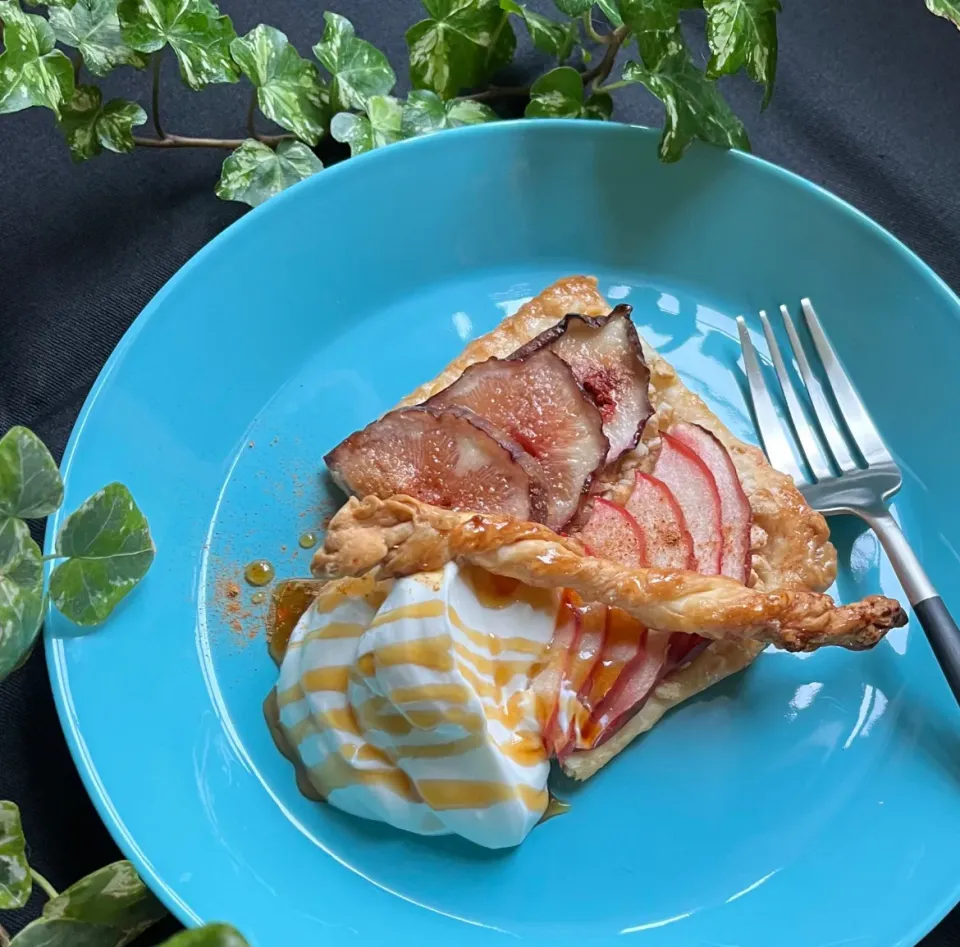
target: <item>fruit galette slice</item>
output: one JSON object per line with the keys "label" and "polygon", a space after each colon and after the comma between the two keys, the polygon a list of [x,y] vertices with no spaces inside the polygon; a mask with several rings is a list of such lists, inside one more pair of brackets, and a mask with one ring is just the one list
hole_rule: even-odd
{"label": "fruit galette slice", "polygon": [[824,518],[809,508],[789,478],[770,467],[760,451],[737,440],[666,362],[638,336],[627,305],[611,309],[589,277],[569,277],[554,284],[467,348],[448,368],[379,420],[345,440],[326,457],[332,475],[354,497],[338,513],[312,566],[317,576],[333,578],[376,570],[382,577],[412,576],[457,560],[536,587],[563,589],[555,640],[529,682],[540,704],[543,742],[573,777],[585,779],[659,719],[666,710],[749,664],[767,643],[797,651],[835,644],[855,650],[870,647],[906,617],[897,602],[879,596],[838,608],[823,592],[835,577],[836,559]]}

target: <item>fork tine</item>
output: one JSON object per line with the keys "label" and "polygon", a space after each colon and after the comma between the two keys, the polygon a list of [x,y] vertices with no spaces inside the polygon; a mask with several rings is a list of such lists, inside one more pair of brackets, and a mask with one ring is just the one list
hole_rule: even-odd
{"label": "fork tine", "polygon": [[824,393],[822,385],[813,372],[789,311],[785,305],[781,305],[780,310],[791,346],[799,368],[800,373],[808,392],[818,422],[838,466],[843,473],[857,469],[857,464],[836,421],[835,412]]}
{"label": "fork tine", "polygon": [[779,346],[765,311],[761,310],[759,314],[762,326],[776,374],[781,386],[792,426],[797,436],[807,463],[816,482],[834,475],[819,443],[813,428],[807,419],[781,354]]}
{"label": "fork tine", "polygon": [[794,455],[764,380],[757,357],[744,320],[742,316],[737,316],[737,324],[744,360],[744,364],[758,429],[768,459],[774,467],[789,475],[798,483],[803,483],[806,479],[795,460]]}
{"label": "fork tine", "polygon": [[834,350],[826,336],[809,298],[802,298],[801,305],[805,319],[843,417],[854,441],[868,463],[892,463],[893,460],[863,403],[848,378]]}

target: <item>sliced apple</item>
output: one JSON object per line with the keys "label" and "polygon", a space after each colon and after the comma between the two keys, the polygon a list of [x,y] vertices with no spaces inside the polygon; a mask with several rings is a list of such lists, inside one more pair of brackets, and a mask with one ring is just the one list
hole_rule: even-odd
{"label": "sliced apple", "polygon": [[599,707],[611,690],[623,670],[643,647],[646,631],[643,625],[623,610],[614,607],[607,609],[606,622],[606,633],[603,649],[588,681],[581,687],[579,695],[582,703],[591,710]]}
{"label": "sliced apple", "polygon": [[583,529],[577,536],[596,557],[609,559],[634,568],[641,568],[646,562],[643,533],[635,520],[624,508],[602,498],[595,498],[589,519]]}
{"label": "sliced apple", "polygon": [[745,583],[751,570],[750,538],[752,513],[749,501],[743,490],[735,467],[726,449],[716,436],[699,425],[684,422],[671,426],[670,435],[693,451],[711,472],[719,494],[723,541],[720,573]]}
{"label": "sliced apple", "polygon": [[661,433],[662,445],[652,474],[667,486],[676,500],[693,541],[695,570],[704,575],[714,575],[720,572],[723,543],[720,496],[713,476],[706,464],[691,449],[668,433]]}
{"label": "sliced apple", "polygon": [[587,731],[582,738],[582,749],[591,748],[602,744],[621,728],[643,705],[664,674],[670,641],[675,636],[657,632],[645,632],[642,641],[642,645],[634,656],[618,675],[615,683],[591,716]]}
{"label": "sliced apple", "polygon": [[592,603],[584,603],[577,608],[580,625],[580,633],[572,649],[564,680],[564,690],[579,696],[592,674],[604,650],[607,631],[607,614],[609,610],[604,606]]}
{"label": "sliced apple", "polygon": [[531,688],[535,696],[538,718],[541,723],[544,746],[548,752],[555,753],[568,742],[570,715],[573,709],[563,687],[564,681],[573,653],[577,646],[582,629],[579,610],[571,600],[568,593],[564,596],[557,619],[557,625],[542,668],[534,676],[531,682]]}
{"label": "sliced apple", "polygon": [[644,536],[647,564],[656,568],[694,571],[696,567],[693,541],[678,503],[665,483],[645,473],[637,472],[633,491],[626,504],[626,509],[633,517]]}

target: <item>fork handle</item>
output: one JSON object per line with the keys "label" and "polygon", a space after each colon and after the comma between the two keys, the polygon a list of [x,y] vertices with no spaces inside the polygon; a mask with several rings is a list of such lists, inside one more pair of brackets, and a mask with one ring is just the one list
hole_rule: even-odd
{"label": "fork handle", "polygon": [[899,526],[888,511],[884,511],[863,516],[879,538],[927,637],[956,700],[960,704],[960,629],[933,586]]}

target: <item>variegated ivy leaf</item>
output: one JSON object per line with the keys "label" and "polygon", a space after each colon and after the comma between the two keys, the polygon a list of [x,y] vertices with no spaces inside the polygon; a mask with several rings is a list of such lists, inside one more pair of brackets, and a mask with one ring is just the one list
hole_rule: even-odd
{"label": "variegated ivy leaf", "polygon": [[315,145],[323,135],[329,114],[328,92],[319,76],[319,71],[314,64],[302,58],[280,30],[261,24],[242,37],[233,40],[230,47],[233,58],[243,73],[256,86],[258,106],[264,115],[306,142]]}
{"label": "variegated ivy leaf", "polygon": [[0,440],[0,522],[6,516],[29,519],[46,517],[59,508],[63,498],[63,483],[56,463],[46,447],[33,432],[23,426],[13,426]]}
{"label": "variegated ivy leaf", "polygon": [[649,31],[671,31],[677,26],[681,9],[700,7],[700,0],[618,0],[618,8],[624,22],[637,34]]}
{"label": "variegated ivy leaf", "polygon": [[596,0],[596,4],[614,27],[618,27],[623,25],[623,20],[619,10],[617,0]]}
{"label": "variegated ivy leaf", "polygon": [[40,629],[43,604],[42,565],[40,549],[30,536],[27,524],[17,518],[0,516],[0,681],[18,667],[29,652]]}
{"label": "variegated ivy leaf", "polygon": [[117,153],[125,153],[133,150],[135,145],[132,132],[132,127],[143,125],[147,120],[147,114],[137,103],[113,98],[103,106],[100,89],[92,86],[81,85],[76,88],[74,96],[70,103],[64,107],[58,124],[65,136],[74,160],[83,161],[100,154],[104,148]]}
{"label": "variegated ivy leaf", "polygon": [[641,83],[664,104],[666,119],[660,143],[660,155],[663,161],[677,161],[693,139],[698,138],[721,147],[749,150],[750,146],[745,129],[722,97],[714,82],[710,80],[693,64],[679,28],[671,33],[654,32],[638,35],[638,42],[644,64],[628,63],[623,72],[624,81]]}
{"label": "variegated ivy leaf", "polygon": [[123,484],[113,483],[94,494],[66,519],[56,540],[56,556],[67,558],[54,569],[50,579],[50,596],[59,611],[77,625],[95,625],[105,620],[119,603],[139,582],[147,572],[155,556],[155,549],[146,519]]}
{"label": "variegated ivy leaf", "polygon": [[778,48],[776,18],[780,8],[779,0],[704,0],[703,6],[707,12],[706,35],[711,54],[706,70],[708,77],[715,79],[722,75],[735,73],[743,66],[751,78],[765,87],[763,106],[767,105],[772,95],[776,70]]}
{"label": "variegated ivy leaf", "polygon": [[337,111],[350,108],[365,109],[370,96],[389,94],[396,83],[396,76],[385,55],[370,43],[356,36],[352,23],[344,17],[334,13],[324,12],[325,28],[321,40],[313,48],[315,55],[331,75],[330,97],[332,110]]}
{"label": "variegated ivy leaf", "polygon": [[552,20],[512,0],[500,0],[500,5],[503,10],[521,17],[524,21],[532,41],[536,48],[562,62],[568,58],[579,36],[578,21],[570,20],[562,24]]}
{"label": "variegated ivy leaf", "polygon": [[517,42],[506,10],[501,9],[498,0],[423,0],[430,17],[412,26],[405,35],[410,52],[410,74],[414,88],[430,88],[444,98],[455,97],[461,90],[482,85],[496,70],[511,62]]}
{"label": "variegated ivy leaf", "polygon": [[16,112],[34,106],[51,108],[58,116],[61,105],[72,97],[74,86],[74,71],[71,62],[63,52],[54,48],[56,40],[53,29],[44,17],[22,12],[16,0],[0,0],[0,20],[3,24],[3,40],[4,50],[0,56],[0,114]]}
{"label": "variegated ivy leaf", "polygon": [[390,96],[374,96],[369,99],[366,114],[357,114],[342,112],[334,116],[331,122],[331,134],[338,141],[349,144],[352,157],[403,139],[403,108],[398,100]]}
{"label": "variegated ivy leaf", "polygon": [[496,112],[487,105],[467,99],[457,99],[444,101],[431,90],[413,90],[403,106],[401,129],[403,137],[413,137],[451,128],[494,121],[499,118]]}
{"label": "variegated ivy leaf", "polygon": [[49,11],[49,21],[58,41],[65,45],[79,49],[85,66],[95,76],[104,76],[117,66],[126,64],[142,69],[146,64],[146,58],[127,44],[122,37],[117,12],[117,0],[78,0],[71,6],[52,6]]}
{"label": "variegated ivy leaf", "polygon": [[960,29],[960,2],[957,0],[926,0],[926,6],[929,11],[950,21]]}
{"label": "variegated ivy leaf", "polygon": [[216,188],[217,197],[227,200],[234,200],[257,206],[281,191],[323,169],[322,163],[308,147],[301,142],[284,141],[279,144],[276,151],[253,139],[247,139],[224,162],[220,179]]}
{"label": "variegated ivy leaf", "polygon": [[209,0],[119,0],[118,9],[122,37],[134,49],[145,53],[155,52],[170,44],[176,55],[183,80],[193,89],[199,89],[211,83],[238,81],[238,69],[230,54],[230,44],[236,36],[230,17],[220,15],[218,8]]}
{"label": "variegated ivy leaf", "polygon": [[46,903],[41,917],[24,928],[14,939],[11,946],[22,947],[125,947],[168,913],[144,884],[129,861],[120,861],[102,868],[83,878]]}
{"label": "variegated ivy leaf", "polygon": [[181,932],[165,942],[161,947],[249,947],[248,942],[241,936],[237,930],[227,924],[210,924],[196,929]]}
{"label": "variegated ivy leaf", "polygon": [[26,846],[18,807],[12,802],[0,799],[0,910],[9,910],[22,907],[28,901],[32,888],[32,880],[25,852]]}
{"label": "variegated ivy leaf", "polygon": [[594,93],[585,99],[583,82],[580,73],[571,67],[564,66],[552,70],[539,78],[531,88],[531,98],[524,115],[530,118],[578,118],[608,120],[612,114],[613,104],[609,93]]}

